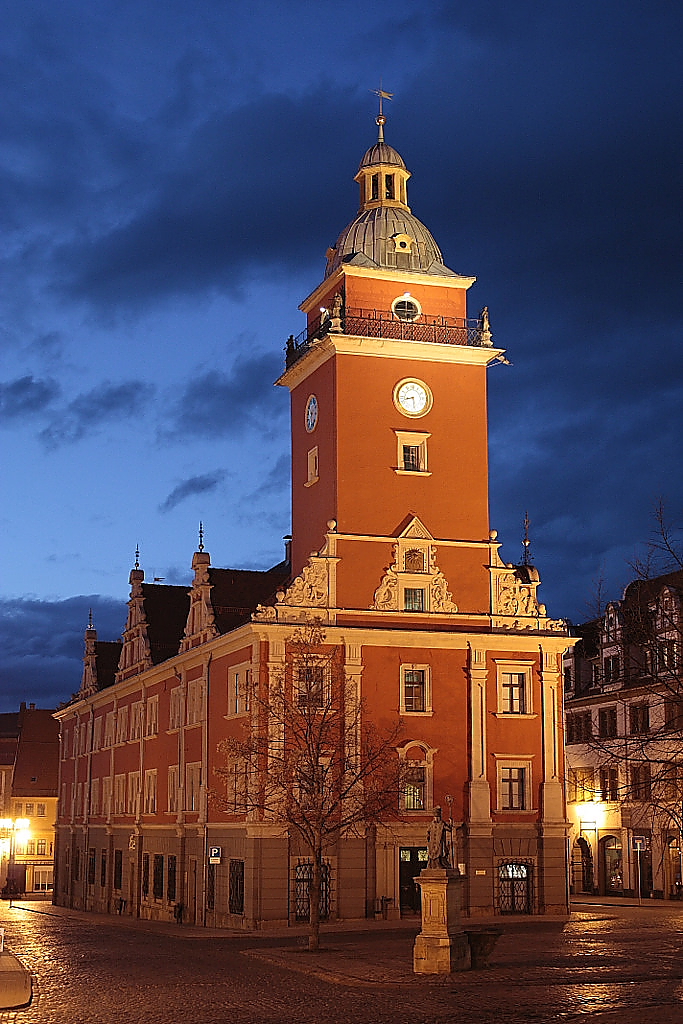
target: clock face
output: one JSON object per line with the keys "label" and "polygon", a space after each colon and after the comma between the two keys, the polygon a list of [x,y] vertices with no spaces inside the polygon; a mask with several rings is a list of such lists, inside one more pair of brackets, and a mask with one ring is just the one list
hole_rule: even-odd
{"label": "clock face", "polygon": [[401,412],[409,416],[420,416],[428,412],[432,404],[432,397],[427,385],[417,380],[410,379],[399,382],[394,391],[394,400]]}
{"label": "clock face", "polygon": [[306,406],[305,419],[306,431],[311,432],[316,428],[318,417],[318,401],[316,395],[311,395],[308,399]]}

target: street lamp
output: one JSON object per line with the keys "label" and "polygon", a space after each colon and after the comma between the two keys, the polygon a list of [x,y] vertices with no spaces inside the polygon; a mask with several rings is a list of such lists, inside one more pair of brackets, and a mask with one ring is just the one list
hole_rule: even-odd
{"label": "street lamp", "polygon": [[13,869],[17,844],[24,845],[30,837],[30,820],[24,818],[12,819],[0,819],[0,841],[3,859],[7,856],[8,864],[5,888],[11,898],[14,881]]}

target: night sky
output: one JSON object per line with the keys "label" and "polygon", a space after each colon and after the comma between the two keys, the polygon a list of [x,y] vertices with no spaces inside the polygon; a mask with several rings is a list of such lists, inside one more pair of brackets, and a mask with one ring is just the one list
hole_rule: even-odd
{"label": "night sky", "polygon": [[674,521],[683,520],[681,298],[682,6],[669,0],[546,3],[502,0],[287,0],[194,0],[24,0],[4,5],[0,69],[1,326],[0,417],[2,444],[0,711],[15,710],[22,699],[51,707],[77,691],[89,607],[102,640],[120,636],[136,544],[147,578],[187,583],[200,518],[213,565],[264,569],[283,558],[282,536],[290,531],[288,393],[271,385],[281,370],[285,339],[305,326],[297,305],[323,279],[325,251],[357,211],[356,165],[376,136],[374,87],[391,90],[386,135],[412,170],[409,205],[436,237],[448,267],[479,279],[469,294],[472,315],[488,304],[496,343],[513,364],[490,369],[491,518],[509,562],[521,559],[522,520],[529,510],[533,555],[550,615],[581,621],[590,616],[597,579],[614,598],[633,574],[629,562],[652,531],[652,509],[663,498]]}

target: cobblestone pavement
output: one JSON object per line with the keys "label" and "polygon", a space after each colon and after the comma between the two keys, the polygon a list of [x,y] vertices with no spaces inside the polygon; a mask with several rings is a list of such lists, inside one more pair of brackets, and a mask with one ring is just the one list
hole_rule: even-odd
{"label": "cobblestone pavement", "polygon": [[489,969],[439,977],[416,977],[410,969],[415,928],[326,934],[324,951],[310,955],[292,935],[249,935],[178,928],[64,912],[47,904],[24,904],[25,910],[0,903],[0,924],[5,926],[8,946],[36,976],[36,996],[28,1010],[0,1013],[0,1024],[169,1024],[178,1020],[194,1024],[320,1024],[429,1024],[438,1022],[500,1024],[589,1021],[599,1024],[683,1024],[683,911],[670,907],[580,906],[567,926],[508,920]]}

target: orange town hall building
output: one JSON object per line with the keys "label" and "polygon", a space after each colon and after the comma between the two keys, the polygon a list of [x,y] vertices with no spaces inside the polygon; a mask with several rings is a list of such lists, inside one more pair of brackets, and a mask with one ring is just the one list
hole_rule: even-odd
{"label": "orange town hall building", "polygon": [[89,625],[81,690],[57,715],[61,726],[60,794],[54,902],[83,909],[223,927],[259,927],[307,918],[307,854],[282,822],[211,799],[221,742],[249,727],[248,686],[265,686],[283,670],[292,636],[302,622],[321,621],[326,643],[342,652],[345,677],[357,687],[366,721],[401,724],[394,757],[410,761],[410,782],[397,797],[398,817],[344,838],[326,852],[322,915],[334,920],[415,913],[420,903],[413,880],[426,862],[426,829],[436,804],[452,815],[467,914],[567,914],[567,822],[564,798],[561,659],[570,642],[563,623],[550,619],[537,599],[538,575],[533,566],[507,564],[488,520],[487,367],[503,357],[491,338],[487,311],[468,319],[467,294],[475,279],[449,270],[431,233],[410,211],[407,191],[410,174],[398,152],[384,141],[384,117],[379,116],[379,140],[366,152],[359,166],[360,210],[328,253],[324,279],[301,305],[308,323],[301,337],[289,339],[280,385],[291,391],[293,537],[286,562],[262,572],[216,568],[200,542],[191,588],[147,583],[138,563],[132,571],[128,619],[120,642],[103,642]]}

